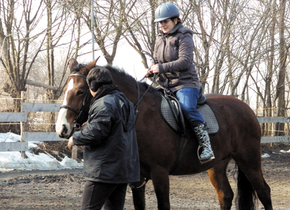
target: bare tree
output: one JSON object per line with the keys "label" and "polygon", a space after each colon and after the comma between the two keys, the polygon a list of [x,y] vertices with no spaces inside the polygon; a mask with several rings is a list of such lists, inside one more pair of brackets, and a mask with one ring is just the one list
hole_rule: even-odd
{"label": "bare tree", "polygon": [[[278,112],[278,116],[285,116],[285,86],[286,70],[287,52],[288,50],[286,46],[285,37],[285,16],[286,4],[286,0],[280,0],[279,3],[279,25],[278,23],[279,31],[279,70],[278,81],[277,86],[276,99],[278,99]],[[282,123],[277,123],[276,127],[277,133],[276,131],[276,135],[284,135],[284,124]]]}
{"label": "bare tree", "polygon": [[[274,0],[272,3],[268,4],[270,6],[271,12],[268,13],[270,21],[269,30],[268,28],[269,38],[269,43],[266,43],[267,49],[268,47],[269,51],[267,54],[266,52],[266,58],[264,59],[268,60],[266,72],[264,80],[265,82],[265,92],[264,97],[260,97],[263,102],[263,116],[273,116],[272,108],[273,104],[272,89],[273,91],[272,85],[275,67],[274,65],[275,53],[275,39],[276,29],[277,21],[276,23],[277,15],[277,9],[276,0]],[[271,135],[272,133],[272,124],[263,124],[263,127],[264,135]],[[263,75],[262,73],[261,76]]]}
{"label": "bare tree", "polygon": [[[51,10],[56,14],[52,26],[54,30],[54,34],[52,35],[53,41],[51,45],[48,49],[54,48],[55,49],[62,49],[62,52],[58,51],[63,57],[62,58],[61,64],[59,64],[58,69],[54,69],[54,71],[58,70],[62,70],[60,74],[54,77],[55,81],[55,85],[61,89],[66,81],[68,74],[67,69],[68,65],[68,61],[72,58],[76,58],[80,55],[81,49],[85,48],[87,44],[91,43],[91,40],[86,40],[83,42],[81,42],[82,38],[89,34],[90,32],[85,25],[85,21],[82,21],[82,17],[84,13],[89,13],[89,10],[84,6],[88,3],[85,1],[68,0],[60,1],[54,0],[55,3],[53,8]],[[60,93],[58,90],[55,97],[58,98]],[[55,55],[50,58],[55,59]]]}
{"label": "bare tree", "polygon": [[94,29],[95,40],[103,54],[108,64],[112,64],[117,52],[117,46],[120,40],[122,33],[123,33],[124,19],[126,4],[126,0],[102,0],[100,1],[94,1],[93,9],[94,15],[93,28],[91,22],[91,7],[87,5],[90,9],[90,13],[83,13],[83,18],[85,22],[89,29]]}
{"label": "bare tree", "polygon": [[[4,84],[3,89],[6,92],[13,98],[21,98],[21,91],[25,91],[26,80],[38,55],[42,48],[44,40],[44,36],[41,37],[42,30],[37,33],[33,33],[43,14],[42,6],[43,2],[42,0],[36,2],[32,0],[26,1],[1,0],[0,3],[0,41],[2,44],[2,56],[0,60],[4,69],[10,81]],[[14,106],[14,111],[20,111],[19,100],[16,100]],[[37,38],[39,42],[34,42]]]}
{"label": "bare tree", "polygon": [[[192,7],[192,12],[187,15],[187,19],[183,20],[187,27],[191,28],[194,32],[195,48],[195,61],[196,67],[199,73],[201,83],[204,87],[210,72],[210,49],[214,41],[214,37],[216,30],[216,17],[212,14],[215,3],[211,4],[211,2],[207,2],[196,0],[192,0],[194,1],[190,1],[191,9]],[[208,3],[209,7],[211,8],[209,14],[204,14],[204,9]],[[206,25],[210,25],[207,29]]]}
{"label": "bare tree", "polygon": [[156,7],[157,1],[155,0],[149,0],[148,2],[144,1],[140,1],[135,0],[130,4],[131,6],[126,8],[126,13],[128,15],[124,17],[126,27],[124,30],[123,36],[127,41],[131,47],[135,49],[137,53],[141,56],[144,67],[148,68],[147,58],[143,52],[143,49],[150,54],[153,55],[154,48],[154,44],[156,39],[156,29],[154,21],[154,12]]}
{"label": "bare tree", "polygon": [[[84,3],[80,2],[76,2],[68,8],[65,2],[59,2],[55,0],[44,0],[46,8],[47,25],[46,38],[46,61],[47,71],[48,85],[61,87],[64,78],[66,74],[66,69],[68,61],[72,57],[76,58],[79,51],[83,46],[80,45],[81,31],[81,14],[77,8],[81,6],[78,6]],[[64,47],[66,52],[63,58],[61,58],[65,60],[63,67],[63,71],[61,75],[55,75],[56,67],[56,62],[60,62],[55,58],[59,58],[59,54],[63,54],[64,53],[59,51]],[[56,100],[59,96],[59,91],[51,90],[47,90],[47,98],[51,100]],[[70,11],[72,10],[71,6],[75,12],[72,18]],[[61,80],[57,80],[60,76]],[[57,50],[57,56],[55,53]]]}

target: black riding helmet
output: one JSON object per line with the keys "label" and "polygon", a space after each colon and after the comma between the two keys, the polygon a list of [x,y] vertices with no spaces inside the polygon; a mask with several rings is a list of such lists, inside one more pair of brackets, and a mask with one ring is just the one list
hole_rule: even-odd
{"label": "black riding helmet", "polygon": [[170,3],[164,3],[159,6],[158,7],[155,12],[155,18],[154,22],[158,22],[171,18],[175,17],[179,17],[179,12],[178,8],[174,5]]}

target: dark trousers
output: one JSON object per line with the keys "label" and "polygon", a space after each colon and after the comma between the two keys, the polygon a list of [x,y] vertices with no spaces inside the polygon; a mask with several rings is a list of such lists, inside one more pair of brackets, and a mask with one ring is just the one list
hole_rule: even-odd
{"label": "dark trousers", "polygon": [[123,210],[124,206],[127,186],[127,183],[123,184],[112,184],[97,182],[90,181],[86,181],[83,194],[83,198],[81,210],[100,210],[104,205],[106,202],[106,207],[109,207],[109,209],[119,210]]}

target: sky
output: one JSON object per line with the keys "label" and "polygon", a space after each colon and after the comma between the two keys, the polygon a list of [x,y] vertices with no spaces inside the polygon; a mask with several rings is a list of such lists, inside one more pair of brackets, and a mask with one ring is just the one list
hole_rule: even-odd
{"label": "sky", "polygon": [[[137,80],[139,80],[143,78],[147,71],[142,63],[142,60],[139,54],[124,40],[120,40],[118,44],[117,52],[112,65],[121,68],[126,72],[131,75]],[[96,50],[94,54],[94,59],[95,59],[100,56],[99,61],[98,59],[97,65],[106,65],[107,63],[103,55],[100,50]],[[88,63],[93,60],[93,58],[92,53],[88,54],[85,54],[81,56],[79,56],[78,61],[80,63]],[[85,48],[81,49],[80,54],[90,52],[92,47],[89,43]],[[99,49],[99,48],[96,43],[95,45],[95,49]],[[108,50],[112,50],[109,48],[108,46]]]}
{"label": "sky", "polygon": [[[17,151],[13,152],[0,152],[0,173],[3,173],[15,170],[23,170],[27,171],[32,170],[56,170],[71,169],[82,168],[84,163],[79,163],[73,159],[66,157],[62,159],[64,160],[59,161],[55,158],[49,154],[45,153],[40,153],[37,155],[30,151],[26,151],[27,159],[23,159],[20,152]],[[9,133],[0,133],[0,142],[15,142],[20,141],[20,135],[8,132]],[[38,147],[36,143],[29,142],[29,149],[36,148]],[[268,153],[262,154],[262,158],[267,158],[271,156]],[[288,151],[281,150],[280,153],[290,153],[290,148]]]}

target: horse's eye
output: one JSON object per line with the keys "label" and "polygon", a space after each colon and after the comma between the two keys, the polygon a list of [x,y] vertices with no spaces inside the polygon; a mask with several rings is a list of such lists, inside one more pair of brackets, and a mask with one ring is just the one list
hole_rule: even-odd
{"label": "horse's eye", "polygon": [[77,95],[81,95],[85,92],[82,90],[78,90],[77,93]]}

